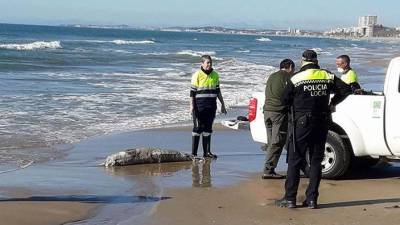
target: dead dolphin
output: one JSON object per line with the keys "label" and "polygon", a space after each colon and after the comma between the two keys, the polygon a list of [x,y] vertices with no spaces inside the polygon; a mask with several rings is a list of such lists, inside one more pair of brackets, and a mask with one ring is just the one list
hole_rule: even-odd
{"label": "dead dolphin", "polygon": [[147,148],[142,148],[130,149],[119,152],[111,155],[106,158],[104,165],[105,167],[118,166],[122,166],[140,164],[156,163],[188,161],[192,160],[191,156],[188,154],[173,150],[165,150],[158,148],[153,148],[149,147]]}

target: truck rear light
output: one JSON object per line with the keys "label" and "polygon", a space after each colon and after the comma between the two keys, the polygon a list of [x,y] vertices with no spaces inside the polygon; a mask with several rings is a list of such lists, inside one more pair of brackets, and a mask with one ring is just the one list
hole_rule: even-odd
{"label": "truck rear light", "polygon": [[253,122],[251,121],[255,120],[257,111],[257,99],[252,97],[249,102],[249,107],[248,118],[249,122]]}

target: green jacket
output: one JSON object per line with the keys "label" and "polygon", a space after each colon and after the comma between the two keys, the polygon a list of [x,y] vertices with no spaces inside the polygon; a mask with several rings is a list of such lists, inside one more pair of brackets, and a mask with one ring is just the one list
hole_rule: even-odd
{"label": "green jacket", "polygon": [[266,85],[265,94],[265,98],[264,111],[275,111],[277,112],[286,110],[284,105],[281,102],[281,97],[283,94],[287,81],[291,77],[289,73],[283,70],[280,70],[270,75],[267,81]]}

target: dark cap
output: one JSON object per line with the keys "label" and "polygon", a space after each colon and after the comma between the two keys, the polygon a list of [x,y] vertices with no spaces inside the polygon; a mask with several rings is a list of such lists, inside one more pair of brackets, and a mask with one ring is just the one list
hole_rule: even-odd
{"label": "dark cap", "polygon": [[313,50],[307,50],[303,52],[302,56],[304,61],[313,61],[317,60],[317,53]]}

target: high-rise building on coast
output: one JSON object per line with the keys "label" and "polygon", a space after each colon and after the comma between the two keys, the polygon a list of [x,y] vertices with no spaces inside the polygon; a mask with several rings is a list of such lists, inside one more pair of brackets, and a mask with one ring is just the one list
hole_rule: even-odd
{"label": "high-rise building on coast", "polygon": [[375,16],[367,15],[369,16],[363,16],[359,17],[358,23],[358,27],[365,27],[377,25],[377,18],[379,17]]}
{"label": "high-rise building on coast", "polygon": [[373,16],[369,15],[367,16],[363,16],[359,17],[358,24],[359,33],[363,36],[368,37],[373,37],[375,28],[377,25],[378,19],[377,21],[377,16]]}
{"label": "high-rise building on coast", "polygon": [[358,26],[354,27],[342,28],[334,28],[329,31],[325,32],[324,31],[324,35],[331,36],[358,37],[400,37],[400,29],[396,28],[388,27],[383,26],[382,24],[378,24],[378,16],[372,15],[367,16],[360,16],[358,19]]}

